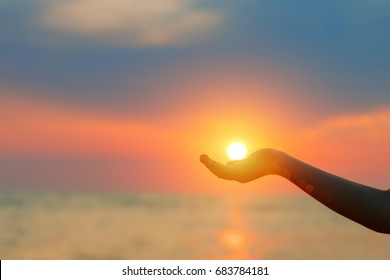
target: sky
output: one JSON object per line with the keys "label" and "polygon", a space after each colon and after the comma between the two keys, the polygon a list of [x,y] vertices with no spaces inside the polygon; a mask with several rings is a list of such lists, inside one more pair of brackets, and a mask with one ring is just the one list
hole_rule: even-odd
{"label": "sky", "polygon": [[189,192],[215,193],[237,189],[253,192],[288,193],[296,189],[279,177],[264,178],[245,186],[213,177],[199,162],[199,155],[205,153],[222,162],[228,161],[225,150],[230,141],[243,141],[251,152],[266,147],[276,148],[328,171],[355,181],[384,189],[390,185],[389,159],[390,151],[390,2],[383,0],[261,0],[165,0],[29,0],[3,0],[0,4],[0,189],[35,190],[109,190]]}

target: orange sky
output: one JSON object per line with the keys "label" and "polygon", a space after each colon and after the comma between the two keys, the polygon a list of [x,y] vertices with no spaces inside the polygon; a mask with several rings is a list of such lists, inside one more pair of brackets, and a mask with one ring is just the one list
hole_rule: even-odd
{"label": "orange sky", "polygon": [[177,0],[165,1],[119,0],[29,1],[29,5],[19,5],[10,0],[4,0],[0,9],[6,17],[0,17],[0,189],[125,189],[218,192],[236,188],[259,192],[288,192],[296,189],[279,178],[269,177],[243,186],[215,178],[198,162],[199,155],[205,153],[222,162],[227,161],[226,146],[232,141],[243,141],[251,151],[265,147],[274,147],[331,172],[362,183],[382,188],[388,187],[390,180],[388,167],[390,138],[389,59],[390,1],[295,1],[290,6],[281,1],[207,1]]}
{"label": "orange sky", "polygon": [[[390,180],[387,164],[390,153],[390,107],[357,114],[345,114],[324,118],[316,118],[313,111],[296,110],[297,106],[272,99],[272,91],[279,91],[308,90],[304,88],[266,84],[242,84],[238,81],[231,83],[193,85],[186,90],[200,93],[188,95],[196,98],[179,100],[169,106],[169,110],[156,114],[151,114],[143,119],[138,117],[109,115],[99,111],[76,109],[67,104],[46,99],[16,98],[20,94],[7,88],[0,97],[0,110],[2,117],[2,131],[0,141],[0,157],[5,160],[11,158],[19,159],[22,164],[8,167],[7,171],[23,174],[25,159],[32,166],[25,180],[36,181],[41,185],[52,184],[61,179],[63,186],[72,188],[72,183],[86,188],[141,189],[153,190],[217,192],[238,189],[267,193],[294,192],[295,188],[280,178],[270,176],[244,186],[237,183],[222,181],[212,176],[198,161],[198,156],[203,152],[222,162],[229,161],[224,150],[231,141],[243,141],[251,152],[264,147],[272,147],[281,149],[301,159],[326,170],[359,182],[384,188]],[[68,161],[75,169],[66,170],[66,165],[50,167],[51,159]],[[261,104],[250,99],[254,92],[263,93],[267,99]],[[42,158],[46,163],[45,171],[37,172]],[[14,185],[18,185],[17,175],[8,179]],[[243,93],[239,99],[233,94],[239,90]],[[213,91],[212,99],[206,94]],[[103,164],[95,167],[96,162]]]}

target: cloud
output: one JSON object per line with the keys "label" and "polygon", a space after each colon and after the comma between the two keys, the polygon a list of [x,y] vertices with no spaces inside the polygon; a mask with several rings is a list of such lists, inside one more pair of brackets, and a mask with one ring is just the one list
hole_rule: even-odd
{"label": "cloud", "polygon": [[375,111],[357,114],[346,115],[328,119],[321,124],[321,128],[325,130],[330,130],[334,131],[339,130],[362,130],[378,128],[390,128],[390,109],[383,109],[381,110]]}
{"label": "cloud", "polygon": [[22,155],[37,155],[41,156],[48,155],[66,156],[73,155],[106,155],[117,156],[141,154],[148,155],[152,152],[157,134],[162,144],[167,134],[166,132],[155,125],[126,118],[114,118],[93,111],[77,110],[57,102],[47,102],[41,99],[32,99],[13,97],[17,92],[8,91],[7,95],[0,93],[0,109],[2,122],[0,144],[0,160],[3,155],[13,156]]}
{"label": "cloud", "polygon": [[309,129],[305,135],[312,139],[326,143],[333,147],[337,146],[344,149],[347,148],[351,150],[369,146],[373,149],[379,149],[386,150],[389,155],[390,151],[388,148],[388,144],[390,140],[390,107],[364,112],[352,114],[336,116],[325,120],[313,128]]}
{"label": "cloud", "polygon": [[38,24],[48,30],[53,31],[62,36],[68,36],[72,39],[92,40],[112,45],[133,46],[160,46],[190,43],[203,38],[220,24],[222,20],[222,15],[215,11],[196,7],[197,0],[97,0],[43,0],[42,10],[37,19]]}

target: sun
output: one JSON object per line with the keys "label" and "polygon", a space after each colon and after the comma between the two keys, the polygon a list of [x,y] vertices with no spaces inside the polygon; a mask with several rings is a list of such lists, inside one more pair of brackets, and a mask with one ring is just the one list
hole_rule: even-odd
{"label": "sun", "polygon": [[245,145],[239,142],[235,142],[231,144],[230,144],[227,149],[227,153],[230,159],[231,158],[233,160],[240,160],[244,158],[246,158],[245,157],[247,153],[247,149],[246,149]]}

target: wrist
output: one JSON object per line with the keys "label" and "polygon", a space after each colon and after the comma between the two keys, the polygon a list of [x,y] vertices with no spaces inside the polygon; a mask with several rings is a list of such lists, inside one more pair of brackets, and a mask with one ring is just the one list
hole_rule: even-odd
{"label": "wrist", "polygon": [[291,178],[291,172],[289,167],[288,166],[288,161],[290,157],[285,153],[275,149],[269,149],[269,155],[270,153],[269,162],[269,168],[270,174],[274,175],[278,175],[288,180]]}

